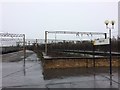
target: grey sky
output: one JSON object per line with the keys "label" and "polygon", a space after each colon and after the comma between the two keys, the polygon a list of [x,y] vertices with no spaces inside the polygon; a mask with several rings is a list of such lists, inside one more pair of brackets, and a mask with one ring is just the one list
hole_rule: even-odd
{"label": "grey sky", "polygon": [[[104,22],[107,19],[116,21],[116,26],[114,32],[113,30],[113,35],[117,35],[118,30],[117,26],[118,27],[117,23],[118,21],[118,3],[116,2],[58,2],[41,2],[37,3],[4,3],[1,5],[2,9],[2,27],[0,28],[2,32],[19,33],[25,33],[27,38],[37,38],[41,39],[44,38],[44,31],[47,30],[51,30],[49,31],[56,30],[60,30],[75,31],[79,31],[81,32],[86,31],[91,32],[89,31],[102,32],[108,32],[105,27]],[[53,35],[49,36],[52,37],[52,36]]]}

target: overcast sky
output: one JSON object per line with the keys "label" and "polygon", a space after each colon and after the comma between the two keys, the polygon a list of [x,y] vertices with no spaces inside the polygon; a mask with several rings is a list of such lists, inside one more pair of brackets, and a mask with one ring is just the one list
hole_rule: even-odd
{"label": "overcast sky", "polygon": [[[71,31],[90,32],[108,32],[105,27],[104,22],[106,19],[110,20],[114,20],[116,21],[115,28],[112,32],[113,35],[116,36],[118,31],[118,24],[117,26],[118,20],[118,3],[116,2],[56,2],[52,1],[54,2],[21,2],[17,3],[15,2],[3,3],[0,5],[2,14],[1,13],[2,20],[0,28],[2,32],[17,33],[24,33],[26,34],[26,38],[32,38],[36,39],[37,38],[41,39],[44,38],[44,31],[46,30],[51,31],[56,30]],[[53,35],[49,36],[52,37],[52,36]]]}

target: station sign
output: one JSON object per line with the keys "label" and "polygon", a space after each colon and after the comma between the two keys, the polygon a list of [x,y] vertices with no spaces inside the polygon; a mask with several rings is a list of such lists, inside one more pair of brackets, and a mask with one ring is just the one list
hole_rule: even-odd
{"label": "station sign", "polygon": [[103,38],[99,38],[101,39],[95,39],[93,44],[96,45],[104,45],[111,44],[109,42],[109,38],[105,39]]}

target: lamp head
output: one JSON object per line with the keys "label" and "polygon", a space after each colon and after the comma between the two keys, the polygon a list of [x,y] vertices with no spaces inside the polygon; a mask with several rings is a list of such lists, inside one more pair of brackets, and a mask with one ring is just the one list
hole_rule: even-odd
{"label": "lamp head", "polygon": [[107,20],[104,22],[107,26],[109,23],[109,21]]}
{"label": "lamp head", "polygon": [[113,21],[112,19],[111,24],[114,25],[115,23],[114,19]]}
{"label": "lamp head", "polygon": [[109,21],[107,19],[104,23],[106,24],[106,28],[108,28]]}
{"label": "lamp head", "polygon": [[113,19],[111,22],[112,25],[112,29],[114,29],[114,27],[115,21]]}

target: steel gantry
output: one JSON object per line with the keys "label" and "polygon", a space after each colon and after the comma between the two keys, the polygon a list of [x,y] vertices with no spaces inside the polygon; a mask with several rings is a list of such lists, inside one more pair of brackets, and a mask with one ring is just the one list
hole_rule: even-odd
{"label": "steel gantry", "polygon": [[45,53],[47,56],[47,34],[49,33],[62,34],[73,34],[80,35],[78,34],[85,35],[104,35],[105,40],[107,37],[107,33],[95,32],[79,32],[65,31],[45,31]]}
{"label": "steel gantry", "polygon": [[19,37],[23,38],[23,47],[24,59],[24,64],[23,65],[25,70],[25,60],[26,56],[25,43],[25,34],[19,34],[7,33],[0,33],[0,37],[10,37],[14,38],[15,37]]}

